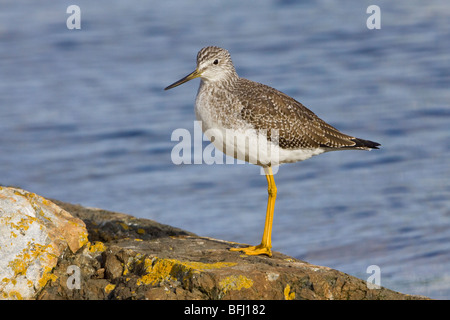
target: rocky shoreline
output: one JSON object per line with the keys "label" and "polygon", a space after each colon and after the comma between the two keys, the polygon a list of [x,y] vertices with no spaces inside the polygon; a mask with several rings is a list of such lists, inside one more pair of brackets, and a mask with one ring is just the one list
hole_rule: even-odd
{"label": "rocky shoreline", "polygon": [[264,256],[247,256],[237,252],[230,252],[229,248],[242,244],[199,236],[192,233],[147,219],[136,218],[130,215],[45,199],[35,194],[16,188],[0,187],[0,252],[2,259],[0,266],[0,299],[83,300],[129,299],[174,300],[258,300],[262,299],[279,300],[305,299],[312,300],[406,300],[427,299],[426,297],[409,295],[393,291],[386,288],[369,289],[365,281],[328,267],[313,265],[275,251],[272,258]]}

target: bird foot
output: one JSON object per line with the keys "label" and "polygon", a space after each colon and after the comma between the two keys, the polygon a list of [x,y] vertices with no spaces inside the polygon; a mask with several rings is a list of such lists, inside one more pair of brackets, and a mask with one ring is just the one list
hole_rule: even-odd
{"label": "bird foot", "polygon": [[243,252],[248,255],[266,255],[270,257],[272,256],[271,248],[265,245],[261,244],[257,246],[252,246],[241,248],[230,248],[230,251],[239,251]]}

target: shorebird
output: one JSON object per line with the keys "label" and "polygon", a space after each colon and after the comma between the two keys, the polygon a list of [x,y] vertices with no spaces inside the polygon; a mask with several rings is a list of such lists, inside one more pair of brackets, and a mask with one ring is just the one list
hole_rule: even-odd
{"label": "shorebird", "polygon": [[201,78],[195,104],[195,112],[205,134],[212,142],[217,149],[230,156],[262,167],[268,183],[268,199],[265,224],[261,245],[238,248],[231,248],[232,251],[241,251],[248,255],[265,255],[272,256],[271,247],[272,224],[277,190],[273,175],[272,167],[287,163],[302,161],[325,152],[341,150],[365,150],[378,149],[379,143],[354,137],[343,133],[327,123],[295,99],[271,87],[238,76],[228,50],[215,46],[208,46],[200,50],[197,55],[197,67],[193,72],[165,88],[166,91],[195,78]]}

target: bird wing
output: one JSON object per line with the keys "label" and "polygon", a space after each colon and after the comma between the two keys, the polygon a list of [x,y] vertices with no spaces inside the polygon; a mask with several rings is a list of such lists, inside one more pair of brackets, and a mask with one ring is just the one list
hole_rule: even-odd
{"label": "bird wing", "polygon": [[[256,130],[266,130],[267,138],[272,141],[277,138],[279,146],[285,149],[314,148],[320,147],[336,149],[358,147],[354,137],[344,134],[332,126],[328,124],[299,102],[285,94],[271,87],[241,78],[241,84],[236,86],[235,93],[238,97],[243,107],[241,110],[241,117],[247,122],[251,123]],[[253,90],[248,90],[249,85]],[[277,133],[277,137],[273,136]]]}

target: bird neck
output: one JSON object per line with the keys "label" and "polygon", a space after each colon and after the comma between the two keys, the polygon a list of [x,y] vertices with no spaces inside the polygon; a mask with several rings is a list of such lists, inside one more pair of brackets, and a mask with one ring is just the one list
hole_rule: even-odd
{"label": "bird neck", "polygon": [[228,91],[232,90],[239,79],[239,77],[234,71],[234,73],[229,75],[229,76],[214,80],[204,79],[202,77],[201,81],[200,88],[204,89],[209,88],[213,89],[214,91],[219,90],[223,90]]}

